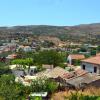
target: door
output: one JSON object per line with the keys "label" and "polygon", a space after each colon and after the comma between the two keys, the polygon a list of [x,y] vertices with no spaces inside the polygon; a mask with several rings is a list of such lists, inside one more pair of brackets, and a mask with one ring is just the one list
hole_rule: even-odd
{"label": "door", "polygon": [[85,65],[82,65],[83,70],[85,70]]}
{"label": "door", "polygon": [[97,73],[97,67],[94,67],[94,73]]}

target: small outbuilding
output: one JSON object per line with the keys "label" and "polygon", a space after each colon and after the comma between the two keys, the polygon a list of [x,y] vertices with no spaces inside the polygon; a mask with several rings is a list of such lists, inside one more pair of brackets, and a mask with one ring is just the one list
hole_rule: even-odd
{"label": "small outbuilding", "polygon": [[74,65],[76,60],[80,60],[85,59],[85,56],[82,54],[70,54],[67,59],[68,64],[73,65]]}

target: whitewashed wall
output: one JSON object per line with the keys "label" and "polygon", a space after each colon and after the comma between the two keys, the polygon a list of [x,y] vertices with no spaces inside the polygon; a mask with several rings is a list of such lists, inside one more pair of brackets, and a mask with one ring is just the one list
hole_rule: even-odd
{"label": "whitewashed wall", "polygon": [[67,60],[71,66],[72,63],[72,59],[70,55],[69,55],[67,59]]}
{"label": "whitewashed wall", "polygon": [[81,66],[82,69],[83,67],[82,66],[85,65],[85,70],[89,72],[94,73],[94,67],[97,67],[97,74],[100,74],[100,66],[98,65],[93,64],[84,62],[82,62]]}

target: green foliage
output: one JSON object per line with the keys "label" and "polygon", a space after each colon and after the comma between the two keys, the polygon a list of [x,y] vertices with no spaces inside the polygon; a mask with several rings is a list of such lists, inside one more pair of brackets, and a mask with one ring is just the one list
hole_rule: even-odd
{"label": "green foliage", "polygon": [[76,66],[80,65],[81,61],[79,60],[74,60],[74,65]]}
{"label": "green foliage", "polygon": [[80,52],[87,52],[87,48],[83,47],[81,47],[79,51]]}
{"label": "green foliage", "polygon": [[41,66],[43,65],[36,65],[37,67],[37,72],[41,72],[42,71],[46,69]]}
{"label": "green foliage", "polygon": [[17,58],[23,59],[28,58],[32,58],[34,54],[34,52],[26,52],[22,50],[24,49],[19,49],[17,53],[16,51],[17,55]]}
{"label": "green foliage", "polygon": [[4,74],[8,74],[12,72],[11,71],[5,63],[0,62],[0,75]]}
{"label": "green foliage", "polygon": [[58,86],[57,83],[46,78],[38,78],[34,80],[33,79],[31,86],[32,92],[46,92],[53,93],[56,89],[57,91]]}
{"label": "green foliage", "polygon": [[65,67],[67,67],[64,63],[60,63],[59,66],[65,69]]}
{"label": "green foliage", "polygon": [[88,58],[92,56],[89,54],[85,54],[85,58]]}
{"label": "green foliage", "polygon": [[53,47],[55,44],[53,42],[45,40],[42,44],[42,47],[48,47],[46,48]]}
{"label": "green foliage", "polygon": [[43,51],[39,52],[36,56],[36,62],[39,64],[49,64],[54,66],[54,67],[59,65],[60,63],[64,62],[64,60],[62,56],[61,57],[61,53],[60,55],[57,51],[51,50],[46,50],[48,51]]}
{"label": "green foliage", "polygon": [[17,99],[22,100],[22,98],[24,98],[28,95],[30,91],[29,87],[25,87],[21,84],[15,83],[15,77],[12,75],[2,75],[0,78],[0,98],[3,98],[3,100],[19,100]]}
{"label": "green foliage", "polygon": [[33,59],[31,58],[27,58],[25,59],[16,59],[11,62],[12,64],[21,65],[22,65],[23,68],[25,68],[25,65],[29,66],[33,65]]}
{"label": "green foliage", "polygon": [[100,52],[100,46],[98,46],[97,49],[98,52]]}
{"label": "green foliage", "polygon": [[9,55],[13,53],[11,51],[7,51],[9,52],[0,53],[0,57],[7,57]]}
{"label": "green foliage", "polygon": [[91,50],[91,55],[96,55],[96,50]]}
{"label": "green foliage", "polygon": [[21,55],[21,59],[17,59],[11,62],[14,64],[16,64],[27,65],[31,63],[29,62],[28,61],[29,58],[33,63],[34,65],[38,65],[47,64],[54,65],[54,67],[59,65],[59,64],[64,62],[66,58],[64,57],[66,56],[61,54],[63,53],[58,53],[57,51],[51,50],[44,50],[46,51],[35,52],[37,53],[30,52],[24,53],[26,52],[21,53],[20,51]]}
{"label": "green foliage", "polygon": [[31,100],[42,100],[42,97],[32,97]]}
{"label": "green foliage", "polygon": [[74,70],[75,69],[71,68],[68,70],[69,72],[74,71]]}

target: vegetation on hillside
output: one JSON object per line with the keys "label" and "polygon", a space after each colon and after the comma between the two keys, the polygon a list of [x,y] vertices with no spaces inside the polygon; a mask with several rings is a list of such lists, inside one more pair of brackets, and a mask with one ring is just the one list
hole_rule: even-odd
{"label": "vegetation on hillside", "polygon": [[10,40],[13,36],[13,38],[17,38],[17,39],[22,37],[22,38],[24,37],[37,35],[38,36],[42,35],[43,37],[43,35],[50,36],[55,36],[59,38],[64,41],[71,40],[69,41],[82,42],[86,43],[99,44],[100,42],[100,24],[88,24],[90,25],[86,25],[72,26],[73,27],[69,26],[52,26],[42,25],[38,25],[22,26],[17,26],[9,28],[5,27],[6,28],[0,28],[0,38],[2,39],[6,37],[10,38]]}

